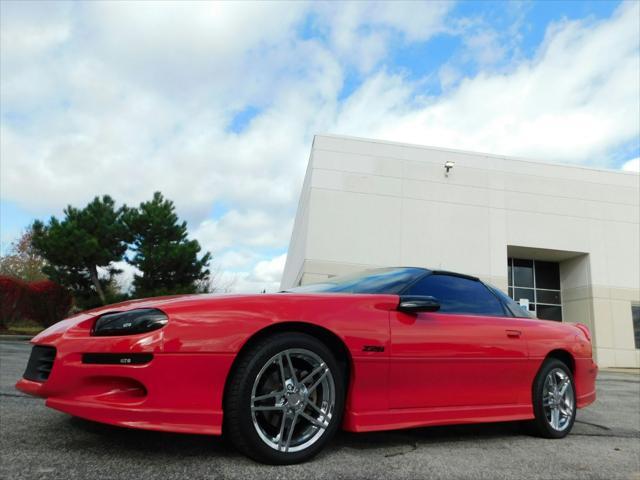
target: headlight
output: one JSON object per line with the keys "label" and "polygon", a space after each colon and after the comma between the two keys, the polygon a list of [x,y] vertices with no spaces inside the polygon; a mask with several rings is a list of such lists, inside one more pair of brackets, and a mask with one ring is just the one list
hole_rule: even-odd
{"label": "headlight", "polygon": [[159,329],[168,323],[168,316],[163,312],[157,309],[137,309],[132,311],[107,313],[101,316],[96,320],[92,333],[95,336],[109,336],[128,335],[144,333]]}

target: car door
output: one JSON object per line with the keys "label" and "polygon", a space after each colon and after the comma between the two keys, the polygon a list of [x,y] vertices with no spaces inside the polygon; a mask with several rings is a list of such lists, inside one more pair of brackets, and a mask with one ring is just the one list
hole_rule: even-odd
{"label": "car door", "polygon": [[439,311],[415,313],[392,312],[390,322],[391,337],[390,376],[390,407],[395,409],[506,405],[527,403],[530,388],[526,334],[527,320],[512,317],[495,295],[481,282],[474,278],[434,272],[418,281],[406,293],[410,295],[428,295],[436,298],[440,304]]}

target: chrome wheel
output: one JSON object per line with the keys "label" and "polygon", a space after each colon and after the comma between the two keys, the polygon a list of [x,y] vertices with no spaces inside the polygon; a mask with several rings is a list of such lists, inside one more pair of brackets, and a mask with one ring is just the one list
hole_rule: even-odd
{"label": "chrome wheel", "polygon": [[296,452],[306,449],[320,439],[328,427],[335,407],[336,388],[332,373],[320,356],[307,349],[293,348],[282,351],[270,358],[260,370],[254,382],[250,399],[252,420],[255,429],[262,441],[274,450],[282,452]]}
{"label": "chrome wheel", "polygon": [[574,390],[571,384],[571,380],[565,371],[559,368],[555,368],[548,373],[544,383],[542,399],[544,412],[548,423],[555,431],[562,431],[571,425],[575,406]]}

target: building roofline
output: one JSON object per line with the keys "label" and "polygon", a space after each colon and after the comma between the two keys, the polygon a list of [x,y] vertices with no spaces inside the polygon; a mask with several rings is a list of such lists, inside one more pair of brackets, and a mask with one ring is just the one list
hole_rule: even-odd
{"label": "building roofline", "polygon": [[638,176],[640,173],[618,169],[587,166],[565,162],[549,161],[506,155],[495,154],[483,152],[425,145],[369,138],[338,134],[323,133],[321,134],[315,134],[312,144],[313,149],[316,137],[323,137],[355,141],[366,143],[374,143],[427,150],[432,151],[440,151],[460,154],[473,155],[479,155],[499,159],[504,159],[531,164],[572,168],[577,169],[600,172]]}

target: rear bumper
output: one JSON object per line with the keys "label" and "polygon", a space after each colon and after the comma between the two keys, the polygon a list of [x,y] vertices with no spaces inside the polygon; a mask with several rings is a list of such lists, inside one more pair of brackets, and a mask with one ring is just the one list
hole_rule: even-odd
{"label": "rear bumper", "polygon": [[577,403],[577,408],[583,408],[590,405],[595,402],[596,398],[596,391],[594,390],[591,392],[578,396]]}
{"label": "rear bumper", "polygon": [[599,369],[597,365],[592,358],[578,358],[576,361],[576,368],[575,377],[577,400],[577,408],[583,408],[595,402],[596,398],[596,381]]}
{"label": "rear bumper", "polygon": [[131,340],[120,337],[99,339],[66,339],[55,343],[57,353],[49,378],[42,382],[23,378],[17,382],[16,388],[27,394],[45,398],[47,406],[75,416],[103,423],[126,427],[165,431],[202,434],[220,434],[222,427],[222,400],[225,381],[235,355],[231,354],[197,353],[163,353],[156,350],[151,361],[142,365],[94,364],[82,363],[82,353],[128,353]]}

